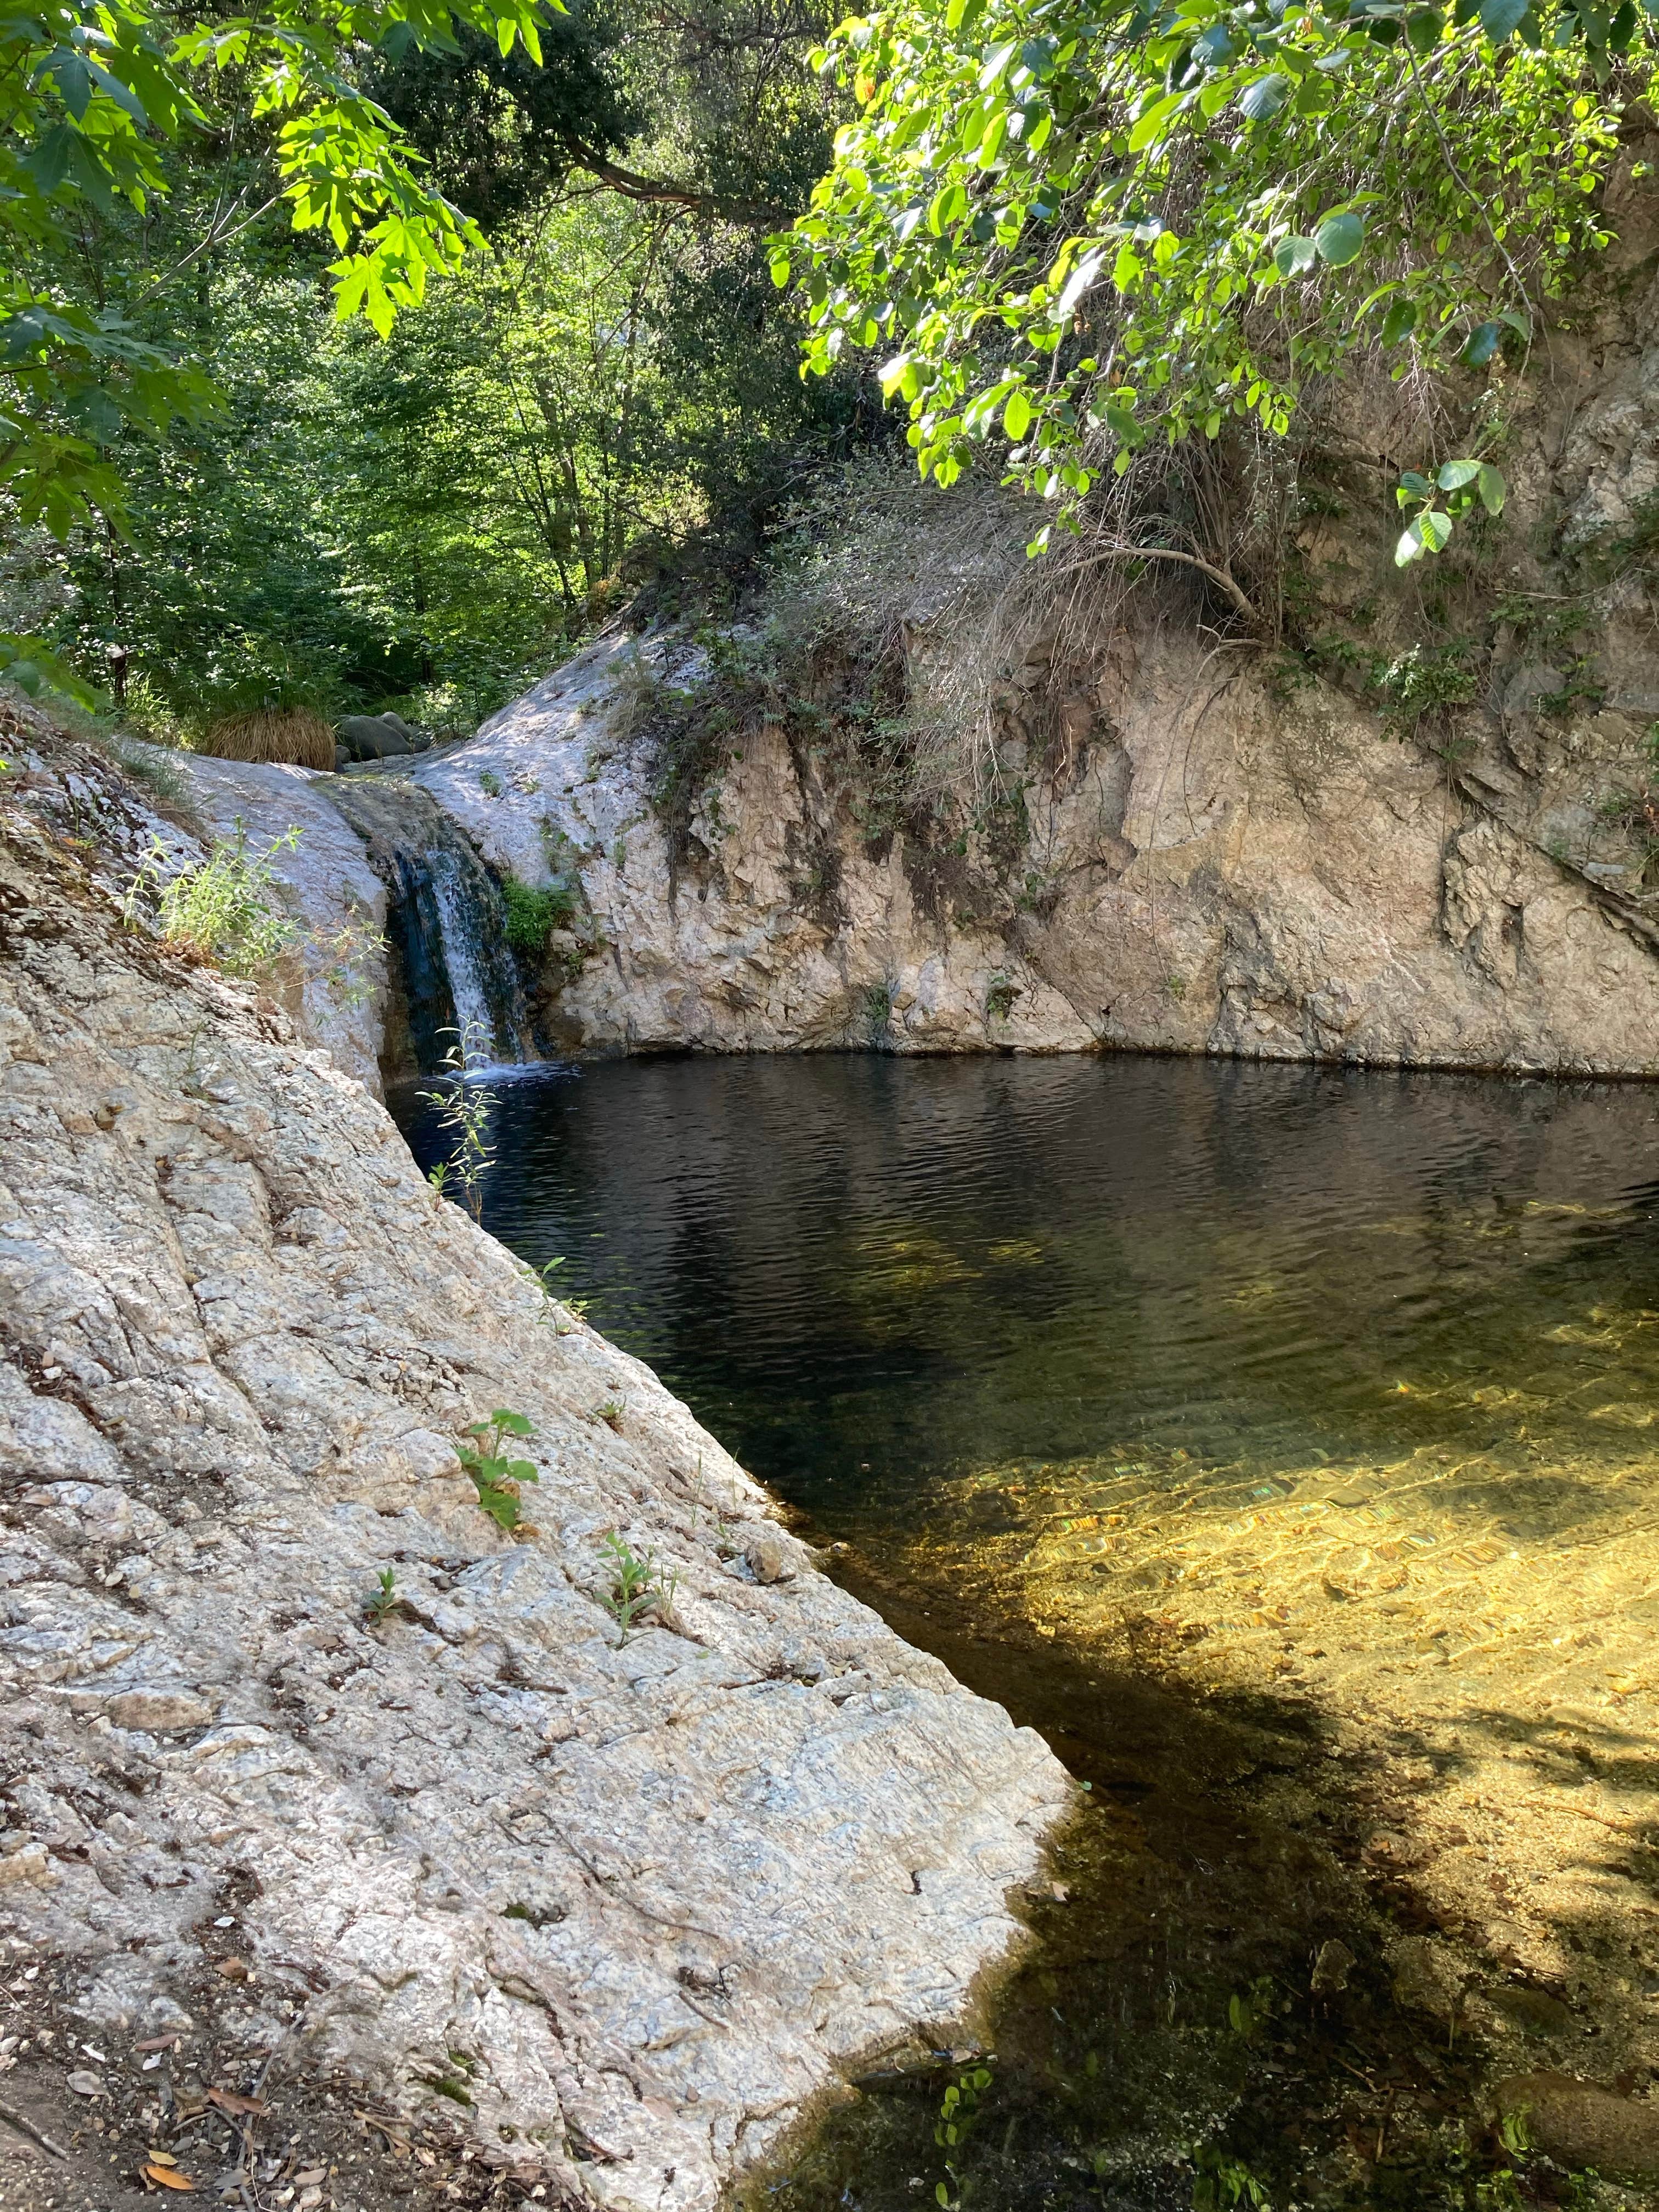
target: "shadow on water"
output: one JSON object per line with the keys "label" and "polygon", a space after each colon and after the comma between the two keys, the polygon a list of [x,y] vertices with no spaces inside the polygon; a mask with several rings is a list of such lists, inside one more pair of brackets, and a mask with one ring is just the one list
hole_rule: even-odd
{"label": "shadow on water", "polygon": [[[914,1063],[839,1060],[616,1064],[520,1081],[501,1094],[486,1222],[535,1266],[563,1255],[560,1281],[781,1493],[839,1577],[969,1683],[1043,1731],[1091,1796],[1024,1909],[1037,1938],[953,2054],[896,2053],[744,2198],[794,2212],[951,2202],[1002,2211],[1249,2203],[1251,2176],[1279,2207],[1649,2203],[1646,2189],[1583,2173],[1636,2169],[1659,2002],[1659,1777],[1651,1628],[1659,1619],[1659,1255],[1653,1170],[1659,1101],[1650,1091],[1158,1061]],[[1551,2122],[1493,2125],[1507,2081],[1542,2073],[1603,2082],[1617,2099]],[[935,2140],[942,2098],[988,2073],[956,2146]],[[423,1162],[434,1133],[407,1100],[404,1123]]]}

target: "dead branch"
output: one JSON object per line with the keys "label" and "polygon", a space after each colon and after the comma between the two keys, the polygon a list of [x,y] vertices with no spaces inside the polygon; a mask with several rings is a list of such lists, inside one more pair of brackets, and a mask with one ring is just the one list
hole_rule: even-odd
{"label": "dead branch", "polygon": [[1172,549],[1122,544],[1099,547],[1055,573],[1061,577],[1080,572],[1114,559],[1172,562],[1194,568],[1223,590],[1243,617],[1258,628],[1261,621],[1256,609],[1229,572],[1195,555]]}

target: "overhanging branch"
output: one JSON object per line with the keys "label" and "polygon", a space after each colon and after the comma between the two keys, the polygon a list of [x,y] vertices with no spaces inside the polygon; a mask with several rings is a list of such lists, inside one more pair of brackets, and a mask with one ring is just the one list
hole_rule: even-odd
{"label": "overhanging branch", "polygon": [[1243,617],[1258,629],[1261,620],[1250,600],[1228,571],[1195,555],[1172,549],[1120,544],[1099,547],[1057,572],[1061,576],[1074,574],[1108,561],[1121,559],[1170,562],[1194,568],[1223,591]]}
{"label": "overhanging branch", "polygon": [[680,180],[652,179],[623,167],[568,132],[559,134],[572,160],[605,185],[630,198],[642,202],[680,207],[694,213],[716,216],[722,220],[770,228],[781,228],[789,221],[789,211],[773,204],[708,191]]}

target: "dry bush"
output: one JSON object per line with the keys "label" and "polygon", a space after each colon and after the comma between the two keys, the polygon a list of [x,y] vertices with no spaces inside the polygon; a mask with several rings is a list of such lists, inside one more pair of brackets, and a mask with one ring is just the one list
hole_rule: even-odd
{"label": "dry bush", "polygon": [[335,763],[335,738],[331,723],[313,709],[300,707],[254,708],[226,715],[208,726],[196,748],[205,756],[244,762],[296,765],[331,771]]}
{"label": "dry bush", "polygon": [[1150,556],[1127,557],[1133,548],[1171,542],[1167,517],[1133,532],[1127,519],[1143,495],[1134,482],[1115,483],[1082,539],[1060,538],[1048,553],[1031,558],[1027,545],[1050,511],[987,478],[965,477],[947,492],[920,481],[908,460],[869,459],[851,465],[801,511],[768,597],[768,636],[783,665],[810,671],[837,655],[872,669],[902,665],[904,704],[889,737],[910,798],[923,805],[978,808],[1003,796],[1018,776],[1007,744],[1018,720],[1024,762],[1033,722],[1069,688],[1088,685],[1132,593],[1144,586],[1168,595],[1170,578]]}

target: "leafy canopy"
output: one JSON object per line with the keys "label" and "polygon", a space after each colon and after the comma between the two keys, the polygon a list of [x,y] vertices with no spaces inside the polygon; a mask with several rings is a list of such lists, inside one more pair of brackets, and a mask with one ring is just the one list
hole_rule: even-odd
{"label": "leafy canopy", "polygon": [[[60,539],[94,513],[119,514],[123,486],[106,450],[125,427],[157,434],[176,418],[198,416],[212,404],[212,387],[198,366],[61,278],[87,218],[109,217],[122,203],[142,216],[167,193],[175,169],[167,149],[210,145],[244,130],[265,145],[271,186],[264,208],[235,211],[239,226],[285,201],[295,229],[325,234],[339,256],[331,266],[338,313],[363,316],[384,334],[399,308],[421,301],[429,273],[450,269],[478,234],[429,184],[388,116],[356,86],[354,64],[368,48],[453,47],[459,24],[489,32],[504,54],[518,42],[538,56],[538,0],[275,0],[267,13],[179,21],[149,0],[52,0],[0,21],[0,476],[24,525],[43,521]],[[216,216],[204,239],[155,276],[140,307],[179,278],[228,228]]]}
{"label": "leafy canopy", "polygon": [[[1528,348],[1543,301],[1558,292],[1575,257],[1607,243],[1597,201],[1623,104],[1647,82],[1655,28],[1631,0],[1612,14],[1592,0],[1459,0],[1450,11],[1411,0],[896,0],[840,27],[818,61],[849,87],[857,105],[807,215],[771,245],[774,280],[804,285],[811,325],[805,364],[822,374],[849,349],[882,348],[884,390],[906,404],[921,470],[946,485],[998,428],[1009,442],[1012,477],[1072,516],[1103,467],[1122,474],[1151,439],[1216,438],[1231,417],[1283,436],[1310,379],[1331,375],[1358,349],[1381,348],[1394,370],[1489,369]],[[1478,459],[1451,464],[1453,483],[1413,479],[1401,503],[1412,518],[1399,557],[1437,549],[1452,524],[1436,492],[1501,505],[1502,477]]]}

